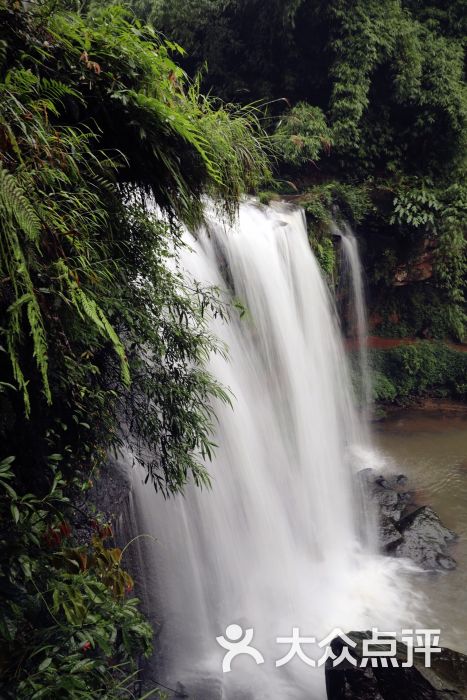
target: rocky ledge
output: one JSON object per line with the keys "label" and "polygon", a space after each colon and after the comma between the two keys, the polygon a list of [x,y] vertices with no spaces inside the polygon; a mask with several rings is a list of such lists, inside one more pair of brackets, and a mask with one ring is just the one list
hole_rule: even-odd
{"label": "rocky ledge", "polygon": [[430,506],[417,504],[413,492],[406,489],[408,481],[406,475],[380,475],[371,469],[365,469],[358,473],[370,497],[376,506],[379,520],[379,538],[382,550],[395,556],[409,558],[417,565],[426,570],[449,570],[456,568],[456,562],[449,552],[449,544],[458,538],[455,533],[444,526],[439,517]]}
{"label": "rocky ledge", "polygon": [[350,656],[356,660],[353,664],[346,658],[334,667],[330,658],[326,663],[326,686],[328,700],[467,700],[467,656],[443,647],[440,652],[431,655],[431,667],[426,667],[424,655],[415,651],[413,655],[413,665],[403,668],[400,664],[407,661],[407,646],[397,641],[395,659],[399,667],[393,666],[389,658],[387,668],[380,665],[374,667],[369,664],[361,666],[364,657],[363,648],[363,639],[371,639],[371,632],[351,632],[346,636],[356,643],[355,647],[349,648],[347,642],[338,637],[331,642],[331,647],[335,657],[339,657],[345,645],[350,651]]}

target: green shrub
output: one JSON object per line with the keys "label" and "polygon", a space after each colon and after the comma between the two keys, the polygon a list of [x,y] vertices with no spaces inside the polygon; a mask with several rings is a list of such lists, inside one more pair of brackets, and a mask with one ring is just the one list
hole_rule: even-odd
{"label": "green shrub", "polygon": [[333,242],[330,238],[325,237],[320,241],[316,239],[312,239],[312,244],[316,257],[321,268],[327,276],[332,278],[335,271],[336,259],[336,255]]}
{"label": "green shrub", "polygon": [[311,224],[319,226],[328,226],[332,216],[342,217],[354,225],[361,223],[372,206],[367,186],[354,185],[331,180],[331,181],[310,187],[300,198]]}
{"label": "green shrub", "polygon": [[397,390],[393,383],[388,376],[379,371],[373,371],[372,376],[372,381],[373,397],[376,402],[391,403],[397,398]]}
{"label": "green shrub", "polygon": [[[133,579],[121,566],[122,550],[108,545],[107,540],[112,534],[110,526],[93,519],[94,535],[79,545],[72,523],[73,507],[65,493],[70,487],[56,467],[61,455],[50,455],[52,483],[49,491],[40,498],[29,492],[20,495],[13,487],[15,479],[12,469],[13,457],[7,458],[0,463],[0,514],[2,525],[0,537],[0,588],[2,595],[0,610],[0,673],[2,696],[14,700],[96,698],[131,698],[138,670],[137,658],[141,654],[150,655],[153,631],[138,610],[138,599],[129,596],[133,589]],[[77,480],[74,487],[82,490]]]}
{"label": "green shrub", "polygon": [[331,133],[323,113],[319,108],[300,102],[281,118],[275,132],[274,140],[279,156],[285,163],[297,166],[318,160],[322,152],[329,153],[331,146]]}
{"label": "green shrub", "polygon": [[414,397],[433,396],[467,400],[467,353],[455,350],[445,344],[427,341],[420,341],[416,343],[383,350],[371,350],[371,360],[374,371],[374,396],[376,401],[391,402]]}

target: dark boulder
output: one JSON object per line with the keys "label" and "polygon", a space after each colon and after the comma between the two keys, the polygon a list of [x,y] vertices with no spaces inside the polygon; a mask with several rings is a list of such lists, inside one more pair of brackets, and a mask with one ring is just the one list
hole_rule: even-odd
{"label": "dark boulder", "polygon": [[414,493],[405,489],[409,479],[403,474],[379,474],[372,469],[368,468],[359,472],[358,476],[364,494],[374,505],[377,515],[379,541],[382,550],[395,556],[409,558],[417,565],[427,570],[449,570],[456,567],[456,562],[449,553],[448,546],[457,536],[443,525],[435,512],[428,506],[419,506],[414,501]]}
{"label": "dark boulder", "polygon": [[[371,632],[351,632],[347,636],[356,643],[355,649],[348,647],[352,657],[356,660],[357,666],[346,660],[333,667],[331,658],[326,661],[326,686],[328,700],[467,700],[467,656],[445,648],[431,655],[431,668],[425,667],[425,660],[423,655],[415,652],[413,665],[406,668],[401,667],[401,663],[407,660],[407,646],[397,641],[397,652],[395,658],[399,666],[393,667],[389,659],[388,667],[379,666],[374,667],[368,663],[366,667],[360,667],[363,657],[363,639],[371,639]],[[331,642],[332,652],[338,657],[346,643],[339,637]]]}
{"label": "dark boulder", "polygon": [[379,538],[381,546],[388,552],[393,551],[396,547],[398,545],[402,543],[403,539],[401,534],[391,519],[383,515],[380,519],[379,528]]}
{"label": "dark boulder", "polygon": [[453,569],[456,565],[455,560],[447,553],[447,544],[456,539],[456,535],[442,524],[436,513],[428,506],[422,506],[402,519],[398,525],[402,538],[395,551],[396,555],[403,557],[408,557],[423,568],[431,570],[435,569]]}
{"label": "dark boulder", "polygon": [[400,520],[401,513],[405,506],[400,499],[398,492],[386,486],[375,483],[371,492],[372,499],[378,506],[381,515],[396,521]]}
{"label": "dark boulder", "polygon": [[398,474],[396,475],[390,475],[385,478],[386,483],[388,484],[388,488],[398,489],[405,486],[408,482],[408,477],[403,474]]}

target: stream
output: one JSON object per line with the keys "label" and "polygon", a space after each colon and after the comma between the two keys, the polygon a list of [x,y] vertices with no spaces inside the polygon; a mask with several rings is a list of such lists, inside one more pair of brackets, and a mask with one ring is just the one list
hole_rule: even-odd
{"label": "stream", "polygon": [[456,410],[435,406],[429,409],[402,409],[376,425],[375,430],[377,443],[386,456],[388,470],[406,474],[409,478],[409,488],[415,491],[417,503],[431,505],[446,526],[455,531],[460,538],[449,549],[459,565],[456,570],[444,573],[420,573],[415,576],[413,583],[425,596],[427,604],[423,617],[423,624],[430,628],[441,628],[441,645],[467,653],[467,409],[460,407]]}

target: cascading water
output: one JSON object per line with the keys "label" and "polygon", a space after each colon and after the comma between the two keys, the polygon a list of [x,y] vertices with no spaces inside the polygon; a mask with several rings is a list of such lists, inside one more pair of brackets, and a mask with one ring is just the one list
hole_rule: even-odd
{"label": "cascading water", "polygon": [[358,243],[352,230],[348,224],[344,223],[339,226],[334,222],[333,227],[333,233],[340,237],[342,245],[342,269],[341,273],[344,279],[344,284],[349,287],[351,300],[349,314],[350,327],[353,335],[357,338],[359,358],[359,371],[361,402],[365,421],[369,418],[372,394],[371,377],[369,369],[367,339],[368,334],[367,327],[367,318],[362,269],[358,247]]}
{"label": "cascading water", "polygon": [[[250,203],[241,206],[238,222],[233,227],[213,221],[182,254],[181,264],[189,277],[222,288],[229,297],[241,299],[247,309],[244,319],[234,318],[228,323],[213,318],[211,331],[229,347],[228,358],[213,354],[207,369],[234,393],[233,407],[217,404],[217,450],[210,468],[212,491],[188,487],[185,496],[166,501],[144,483],[140,472],[134,469],[134,514],[139,530],[155,535],[157,543],[143,541],[144,587],[158,627],[154,678],[172,688],[181,681],[189,698],[320,700],[325,697],[323,666],[314,670],[297,658],[277,669],[274,663],[286,654],[290,645],[277,644],[277,637],[290,637],[295,626],[302,635],[322,640],[336,628],[346,631],[378,626],[383,630],[396,630],[410,623],[400,562],[379,555],[362,541],[358,501],[351,448],[364,439],[361,421],[354,408],[347,366],[332,301],[309,246],[302,211],[282,204],[266,208]],[[230,673],[221,673],[224,651],[215,640],[233,623],[254,631],[252,645],[262,653],[265,663],[258,665],[250,656],[236,657]],[[324,650],[309,645],[302,648],[307,655],[321,657]]]}

